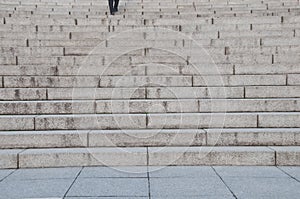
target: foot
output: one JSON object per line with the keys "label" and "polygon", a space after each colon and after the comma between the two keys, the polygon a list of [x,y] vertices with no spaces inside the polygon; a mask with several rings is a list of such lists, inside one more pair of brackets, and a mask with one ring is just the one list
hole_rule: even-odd
{"label": "foot", "polygon": [[116,6],[114,9],[115,12],[118,12],[118,8]]}
{"label": "foot", "polygon": [[115,15],[115,12],[113,11],[109,13],[112,15]]}

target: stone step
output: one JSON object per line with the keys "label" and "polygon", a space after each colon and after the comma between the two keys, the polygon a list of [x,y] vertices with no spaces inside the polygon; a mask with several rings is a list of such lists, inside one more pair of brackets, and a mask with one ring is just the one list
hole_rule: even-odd
{"label": "stone step", "polygon": [[13,150],[0,150],[1,164],[1,168],[24,168],[47,167],[87,166],[146,166],[189,165],[245,165],[268,166],[295,166],[300,164],[299,159],[300,147],[210,147],[151,147],[147,148],[145,147],[133,148],[127,147],[125,148],[85,148],[37,149]]}
{"label": "stone step", "polygon": [[[77,130],[86,129],[115,129],[119,128],[123,129],[138,128],[138,129],[145,128],[153,129],[162,128],[168,129],[187,128],[189,129],[194,128],[218,128],[222,127],[229,128],[254,128],[258,127],[265,128],[295,128],[300,127],[299,125],[300,121],[299,112],[270,112],[266,113],[176,113],[154,114],[155,113],[147,114],[110,114],[78,115],[80,114],[72,115],[42,115],[35,118],[35,129],[40,130],[53,130],[79,129]],[[0,116],[5,120],[12,116]],[[16,130],[22,130],[17,125]],[[11,126],[12,129],[15,126]]]}
{"label": "stone step", "polygon": [[[18,57],[12,57],[4,58],[0,63],[4,65],[11,65],[17,63],[21,65],[41,65],[46,62],[49,65],[54,65],[71,66],[76,65],[83,66],[81,65],[90,66],[108,66],[116,64],[129,65],[133,65],[153,63],[160,64],[187,64],[187,62],[194,65],[203,64],[246,64],[244,65],[257,64],[255,65],[261,64],[265,65],[268,64],[279,63],[288,64],[297,62],[299,58],[295,58],[290,60],[279,59],[280,56],[268,55],[251,54],[231,55],[227,55],[209,54],[201,53],[199,57],[196,57],[193,53],[188,61],[188,53],[183,50],[182,54],[176,55],[173,53],[167,56],[166,55],[154,56],[139,56],[133,55],[129,56],[125,54],[126,52],[121,53],[119,57],[113,56],[95,56],[95,55],[87,57],[81,56],[67,56],[45,57],[26,57],[22,56]],[[173,48],[177,45],[182,45],[172,41],[165,41],[161,43],[160,42],[161,48],[167,50],[169,46]],[[141,45],[146,48],[150,47],[155,48],[156,44],[149,44]],[[105,50],[105,47],[95,46],[97,50]],[[133,46],[128,46],[129,48],[133,48]],[[164,43],[166,46],[162,47]],[[102,42],[100,45],[104,45]],[[275,63],[274,59],[277,59]],[[202,49],[200,52],[204,50]]]}
{"label": "stone step", "polygon": [[[111,20],[126,18],[127,19],[159,19],[182,19],[180,20],[189,19],[196,19],[200,17],[206,18],[210,17],[216,19],[220,18],[245,17],[254,17],[277,16],[283,16],[284,18],[283,22],[288,23],[294,23],[297,19],[297,12],[294,13],[288,12],[288,9],[284,9],[252,10],[217,10],[199,10],[195,11],[190,9],[186,10],[168,10],[162,11],[161,8],[151,10],[141,9],[137,9],[131,10],[127,7],[120,7],[118,14],[112,18],[108,18]],[[49,10],[42,11],[38,9],[24,10],[3,11],[0,15],[0,17],[5,18],[10,18],[14,19],[19,18],[26,18],[35,19],[39,18],[54,19],[61,18],[62,20],[67,19],[82,19],[87,18],[92,19],[96,18],[100,20],[107,20],[108,7],[92,7],[87,10],[73,10],[75,9],[47,11]]]}
{"label": "stone step", "polygon": [[[192,64],[196,65],[207,64],[212,64],[214,63],[218,65],[225,64],[238,64],[253,65],[257,66],[261,64],[263,65],[272,64],[294,64],[299,62],[299,53],[295,51],[281,54],[271,54],[267,55],[256,53],[248,53],[236,54],[230,53],[230,47],[223,49],[212,49],[212,51],[203,52],[204,49],[194,49],[199,53],[197,58],[195,53],[190,53],[182,48],[181,53],[183,54],[176,55],[172,52],[167,53],[165,52],[160,55],[156,52],[152,50],[147,50],[149,46],[147,43],[145,47],[146,51],[137,51],[121,52],[115,54],[111,52],[112,45],[109,51],[105,53],[101,53],[100,50],[104,50],[107,48],[99,46],[95,47],[89,56],[82,56],[88,53],[83,51],[77,50],[72,53],[68,52],[67,56],[58,56],[63,54],[63,52],[58,52],[52,53],[51,50],[46,48],[40,52],[42,57],[24,56],[24,55],[33,53],[28,48],[27,54],[25,51],[22,56],[14,56],[17,54],[11,51],[5,56],[0,59],[0,65],[41,65],[44,63],[48,63],[48,65],[59,65],[68,66],[79,65],[98,66],[100,67],[113,65],[115,64],[132,65],[153,63],[162,64]],[[172,50],[177,44],[167,41],[164,42],[170,44]],[[53,54],[54,56],[45,57],[48,54]],[[164,51],[170,48],[165,46]],[[224,53],[228,53],[228,55],[224,55]],[[104,45],[102,42],[100,45]],[[128,46],[131,48],[134,46]]]}
{"label": "stone step", "polygon": [[245,87],[245,98],[271,98],[284,97],[288,98],[292,96],[297,98],[300,97],[300,90],[299,86],[256,86],[253,87]]}
{"label": "stone step", "polygon": [[200,146],[206,144],[206,134],[204,130],[193,129],[187,130],[184,129],[172,130],[163,129],[165,130],[156,129],[152,130],[112,130],[90,131],[70,131],[72,130],[64,131],[24,131],[0,132],[0,139],[1,141],[0,148],[6,149],[37,148],[46,148],[89,147],[110,147],[121,146],[126,147],[133,146],[131,147],[148,146]]}
{"label": "stone step", "polygon": [[239,112],[289,112],[287,111],[296,112],[300,111],[300,103],[298,98],[284,98],[282,99],[198,99],[135,99],[127,100],[129,99],[115,100],[65,100],[31,101],[0,101],[0,115],[26,115],[49,114],[89,114],[96,113],[100,114],[121,113],[187,113],[198,113]]}
{"label": "stone step", "polygon": [[[148,87],[118,88],[81,88],[77,87],[71,88],[0,88],[0,100],[47,100],[67,100],[74,99],[72,100],[81,99],[91,100],[100,99],[193,99],[197,98],[204,99],[239,99],[246,98],[250,99],[259,98],[298,98],[300,95],[298,76],[293,77],[289,81],[294,81],[292,86],[253,86],[215,87],[214,86],[202,87]],[[220,81],[223,79],[219,77]],[[2,86],[1,82],[0,86]]]}
{"label": "stone step", "polygon": [[[126,65],[122,66],[115,64],[110,65],[109,67],[101,66],[79,66],[68,66],[58,65],[60,66],[39,64],[33,65],[0,65],[2,69],[0,72],[0,76],[58,76],[80,76],[139,76],[162,76],[185,75],[196,76],[202,75],[207,80],[214,79],[214,77],[207,77],[207,75],[214,75],[216,79],[223,77],[224,85],[237,85],[237,81],[244,85],[249,85],[253,84],[262,85],[266,85],[267,81],[269,77],[278,77],[289,76],[293,78],[293,73],[300,73],[300,69],[294,64],[290,64],[286,63],[270,65],[264,64],[265,65],[248,64],[250,65],[238,64],[233,65],[231,64],[214,64],[204,63],[193,66],[185,63],[170,64],[148,63],[150,64],[134,65]],[[258,84],[250,80],[255,79],[259,80]],[[217,82],[209,81],[213,85],[218,85]],[[283,84],[283,80],[280,80],[280,84],[277,81],[277,85]],[[269,80],[274,82],[280,79],[276,79],[274,80]],[[245,81],[240,77],[246,77]],[[231,76],[234,72],[237,75]]]}
{"label": "stone step", "polygon": [[9,88],[0,88],[0,94],[1,100],[17,100],[15,101],[24,100],[46,100],[47,98],[47,89],[43,88],[23,88],[19,89]]}
{"label": "stone step", "polygon": [[46,88],[0,88],[1,100],[39,100],[48,99],[53,100],[82,99],[146,99],[191,99],[198,98],[205,99],[218,98],[222,99],[251,98],[291,98],[299,96],[299,86],[250,86],[245,88],[241,87],[187,87],[183,89],[180,87],[173,87],[167,88],[163,87],[133,88],[50,88],[44,89]]}
{"label": "stone step", "polygon": [[[47,91],[48,94],[47,99],[54,100],[82,99],[147,99],[190,99],[199,98],[203,99],[220,98],[225,99],[244,98],[244,87],[185,87],[184,89],[181,87],[149,87],[147,88],[48,88]],[[2,91],[8,93],[8,96],[2,98],[5,100],[13,100],[19,99],[13,95],[16,90],[23,91],[22,95],[18,98],[29,98],[26,93],[26,89],[10,89],[6,88],[2,89],[0,87],[0,92]],[[35,96],[38,97],[43,98],[43,96]],[[285,96],[284,94],[281,95]]]}
{"label": "stone step", "polygon": [[[183,24],[187,25],[202,24],[255,24],[279,24],[283,21],[280,16],[253,16],[241,17],[243,16],[235,17],[214,17],[213,20],[211,18],[199,17],[195,14],[196,15],[187,15],[187,19],[183,18],[179,15],[175,18],[166,19],[162,18],[154,18],[149,20],[146,24],[151,25],[178,25]],[[65,18],[61,18],[60,20],[53,18],[39,17],[41,18],[34,17],[24,18],[21,22],[18,17],[6,17],[5,20],[5,24],[30,25],[41,25],[45,24],[54,25],[66,25],[70,24],[77,25],[121,25],[144,25],[143,20],[139,20],[135,18],[124,20],[115,20],[115,18],[109,18],[111,19],[104,18],[100,19],[90,18],[79,18],[75,19],[68,16]],[[283,18],[286,19],[286,23],[293,23],[298,20],[297,16],[289,17],[291,16],[287,16]],[[67,9],[64,11],[72,11],[72,9]],[[48,12],[53,8],[49,8]],[[187,20],[192,19],[194,20]]]}
{"label": "stone step", "polygon": [[[234,2],[229,2],[229,4],[223,4],[220,2],[209,2],[195,1],[194,5],[189,2],[181,2],[167,1],[163,4],[157,1],[148,1],[150,2],[144,1],[145,2],[137,1],[131,1],[129,2],[120,2],[121,6],[126,5],[126,7],[133,8],[131,9],[137,8],[149,10],[153,10],[156,8],[161,8],[165,9],[182,10],[182,11],[189,10],[195,8],[198,10],[208,10],[212,8],[216,10],[231,10],[235,11],[240,10],[250,10],[249,5],[250,2]],[[35,5],[38,5],[37,8],[45,8],[49,7],[56,8],[67,8],[71,9],[71,8],[75,9],[84,8],[99,8],[100,6],[107,7],[107,4],[104,2],[92,2],[85,1],[79,2],[73,3],[75,2],[62,2],[58,1],[54,2],[38,2],[40,1],[32,2],[22,2],[14,1],[16,2],[11,2],[3,4],[1,9],[7,8],[13,6],[21,5],[23,6],[17,10],[20,10],[30,8],[35,8]],[[285,4],[283,5],[278,2],[268,2],[259,3],[251,2],[251,8],[256,9],[267,10],[267,4],[271,10],[276,8],[281,9],[285,7],[288,8],[292,6],[296,7],[300,5],[296,2],[291,2],[285,1]]]}
{"label": "stone step", "polygon": [[[12,58],[12,63],[16,64],[15,59],[15,55],[22,59],[25,56],[36,57],[36,59],[40,59],[49,57],[58,58],[64,56],[68,56],[64,59],[68,59],[69,56],[73,58],[80,56],[89,56],[89,59],[95,58],[95,56],[99,56],[99,58],[111,57],[115,56],[116,57],[120,56],[120,52],[122,56],[146,56],[155,58],[163,55],[167,57],[171,55],[175,56],[174,55],[178,52],[185,54],[193,58],[198,55],[200,59],[205,57],[209,57],[217,61],[221,59],[225,61],[233,61],[238,62],[244,57],[257,56],[261,56],[261,54],[274,54],[274,56],[278,56],[287,55],[288,53],[292,55],[296,54],[299,49],[298,47],[281,47],[276,49],[275,47],[260,47],[260,48],[253,46],[254,47],[236,48],[227,46],[226,47],[215,47],[217,48],[206,46],[203,48],[195,45],[191,46],[190,40],[188,43],[184,42],[184,46],[179,50],[171,46],[165,49],[155,49],[152,47],[148,48],[148,44],[150,45],[146,39],[140,42],[145,42],[146,45],[137,50],[133,49],[128,52],[128,47],[123,46],[116,50],[114,46],[107,47],[101,46],[90,47],[86,46],[78,47],[59,47],[47,46],[37,47],[39,46],[31,47],[2,47],[0,50],[3,54],[3,60],[6,59]],[[191,49],[188,49],[190,45]],[[193,50],[190,52],[187,50]]]}
{"label": "stone step", "polygon": [[236,64],[235,67],[235,73],[237,74],[241,74],[245,75],[246,74],[250,75],[265,74],[287,74],[300,73],[300,68],[296,66],[298,65],[292,64],[280,64],[276,63],[271,65],[267,64],[260,65],[259,67],[254,66],[256,65],[250,64],[252,65]]}
{"label": "stone step", "polygon": [[[1,47],[0,49],[0,53],[1,51],[3,57],[14,56],[35,56],[39,57],[54,56],[63,56],[64,54],[64,48],[62,47],[21,47]],[[23,34],[24,36],[24,33]]]}
{"label": "stone step", "polygon": [[[65,32],[56,33],[56,34],[45,32],[38,32],[27,34],[23,32],[15,32],[14,35],[8,35],[7,32],[9,31],[1,31],[0,33],[0,37],[3,39],[12,39],[16,38],[21,39],[32,39],[41,40],[45,39],[54,40],[66,40],[70,39],[70,37],[69,33]],[[38,29],[39,28],[35,29],[38,30]]]}
{"label": "stone step", "polygon": [[[298,14],[297,12],[293,13],[289,12],[287,8],[282,10],[278,9],[260,10],[251,10],[243,11],[245,10],[225,11],[222,10],[218,11],[209,11],[205,10],[201,11],[182,10],[172,11],[167,11],[163,12],[158,9],[149,11],[144,9],[139,9],[136,11],[119,7],[119,15],[115,15],[113,19],[120,19],[124,18],[129,19],[154,19],[158,18],[167,19],[195,19],[201,17],[206,17],[217,18],[222,17],[226,18],[235,17],[253,17],[276,16],[283,16],[286,23],[291,23],[295,21],[292,17],[296,17]],[[85,10],[72,10],[58,11],[44,12],[40,10],[24,11],[2,11],[0,17],[5,18],[9,17],[20,18],[50,18],[54,19],[59,18],[71,18],[75,19],[82,18],[96,18],[100,20],[108,18],[108,8],[102,7],[96,10],[94,9],[89,11]]]}
{"label": "stone step", "polygon": [[0,121],[1,125],[0,130],[80,130],[115,129],[141,129],[145,128],[152,129],[158,129],[162,128],[167,129],[176,129],[219,128],[284,128],[299,128],[300,118],[299,112],[267,112],[245,113],[227,113],[171,113],[129,114],[96,114],[52,115],[25,115],[21,116],[11,115],[0,116]]}
{"label": "stone step", "polygon": [[128,25],[110,25],[106,26],[90,25],[79,25],[75,26],[67,25],[44,25],[46,24],[36,26],[32,25],[20,25],[10,24],[12,25],[4,24],[0,24],[0,30],[3,31],[19,32],[24,30],[28,32],[38,32],[40,33],[45,32],[45,33],[49,32],[53,33],[54,32],[63,32],[67,33],[72,32],[86,32],[86,33],[95,31],[102,32],[119,32],[127,30],[135,29],[143,27],[143,28],[150,27],[163,28],[170,29],[186,33],[197,32],[204,32],[214,31],[217,33],[218,31],[222,32],[223,31],[227,32],[242,31],[251,31],[249,30],[258,31],[264,31],[266,28],[269,31],[276,31],[277,33],[283,31],[290,30],[294,31],[296,28],[296,33],[300,26],[298,23],[290,23],[286,24],[255,24],[251,25],[247,24],[231,25],[230,24],[226,25],[219,24],[214,26],[210,25],[201,24],[191,25],[179,24],[181,25],[159,25],[161,26],[153,25],[149,26],[149,25],[138,26]]}
{"label": "stone step", "polygon": [[10,115],[6,115],[4,116],[0,116],[0,130],[10,131],[13,130],[33,130],[35,129],[34,118],[37,116],[30,116],[26,115],[22,116]]}
{"label": "stone step", "polygon": [[[30,32],[44,33],[45,36],[47,32],[96,32],[94,31],[106,32],[110,29],[110,32],[116,32],[122,30],[129,30],[135,28],[144,28],[155,27],[161,31],[165,28],[171,29],[180,26],[180,31],[189,33],[193,30],[195,32],[199,32],[220,31],[220,33],[225,32],[233,32],[237,30],[241,32],[234,33],[235,35],[242,36],[243,34],[251,36],[269,36],[265,32],[270,32],[270,36],[275,35],[289,36],[294,36],[289,34],[286,35],[280,34],[288,31],[285,29],[292,30],[299,30],[299,23],[273,24],[259,24],[247,25],[249,24],[230,25],[230,24],[226,26],[221,24],[216,25],[198,24],[193,24],[189,25],[182,23],[171,25],[172,24],[158,25],[149,24],[143,25],[139,24],[135,25],[123,24],[115,24],[111,22],[112,24],[105,25],[89,24],[79,24],[75,26],[71,26],[71,24],[61,25],[56,24],[52,25],[47,25],[45,24],[39,25],[21,24],[23,25],[11,24],[0,24],[2,31],[7,31],[11,29],[17,32],[26,29]],[[249,31],[248,35],[245,31],[248,30],[253,30],[253,35]],[[261,31],[266,34],[259,34],[255,31]],[[151,19],[139,19],[142,21],[147,21]],[[270,30],[263,30],[264,26],[266,28],[270,28]],[[100,19],[90,18],[96,20],[101,21]],[[28,35],[34,38],[35,35]],[[122,18],[119,18],[118,21],[122,20]],[[84,30],[84,27],[89,28]],[[184,31],[188,29],[190,31]],[[271,32],[275,30],[275,33]],[[227,36],[230,37],[230,35]]]}
{"label": "stone step", "polygon": [[4,88],[0,88],[0,92],[1,100],[13,100],[17,101],[24,100],[49,100],[84,99],[146,99],[146,92],[145,88],[46,88]]}
{"label": "stone step", "polygon": [[[269,4],[262,5],[257,7],[251,6],[239,7],[225,7],[217,8],[212,5],[206,8],[206,6],[202,5],[190,4],[186,7],[180,8],[182,7],[177,6],[177,8],[172,8],[169,1],[165,6],[161,5],[156,5],[152,2],[150,5],[142,4],[144,5],[134,6],[138,3],[130,5],[131,4],[122,5],[121,1],[119,12],[118,14],[134,15],[134,11],[144,12],[144,15],[155,15],[159,14],[164,15],[172,15],[176,16],[181,15],[188,15],[193,16],[194,14],[198,14],[202,16],[221,16],[225,17],[232,16],[279,16],[278,14],[284,14],[293,15],[299,9],[299,5],[285,5],[284,7],[281,5],[273,7]],[[95,15],[104,15],[106,11],[107,13],[108,7],[106,3],[99,5],[80,5],[79,3],[74,5],[63,5],[65,6],[53,5],[37,6],[37,8],[33,8],[29,6],[29,10],[27,5],[21,5],[27,9],[6,10],[1,7],[0,8],[4,14],[10,13],[15,15],[12,16],[21,16],[27,14],[27,16],[44,15],[50,15],[50,17],[54,15],[68,15],[70,11],[72,15],[79,16],[83,16],[84,14]],[[54,9],[48,11],[46,6]],[[44,7],[45,9],[41,11],[41,7]],[[32,5],[39,5],[39,2]],[[69,8],[67,9],[61,9],[59,8]],[[137,17],[141,15],[138,13]],[[292,10],[293,12],[288,12]],[[31,11],[33,12],[31,15]],[[237,6],[238,4],[234,5]]]}
{"label": "stone step", "polygon": [[10,77],[12,76],[8,76],[3,78],[4,83],[4,87],[11,88],[39,88],[64,87],[70,88],[77,87],[87,87],[91,88],[100,86],[99,85],[99,77],[94,76],[90,77],[89,76],[79,77],[74,76],[72,77],[62,77],[52,76],[16,76]]}
{"label": "stone step", "polygon": [[96,112],[99,113],[180,113],[207,112],[271,112],[275,112],[300,111],[300,103],[299,99],[296,98],[292,99],[225,99],[227,100],[219,99],[202,99],[198,100],[194,99],[188,99],[184,100],[180,99],[172,100],[107,100],[96,101]]}
{"label": "stone step", "polygon": [[[155,87],[159,86],[178,87],[192,87],[192,76],[119,76],[121,77],[113,76],[103,76],[99,77],[95,76],[80,76],[82,77],[75,76],[71,77],[59,76],[61,77],[55,76],[5,76],[3,79],[4,87],[9,88],[49,88],[53,87],[60,88],[67,87],[65,88],[82,87],[86,87],[90,88],[103,87],[103,88],[108,87],[112,88],[125,87]],[[198,82],[197,86],[201,84]],[[284,80],[286,79],[284,76]]]}
{"label": "stone step", "polygon": [[166,129],[116,130],[85,130],[48,131],[0,131],[1,149],[17,149],[40,148],[56,148],[99,147],[153,147],[176,146],[183,146],[187,147],[192,146],[299,146],[300,142],[300,130],[297,128],[290,128],[286,129],[282,128],[268,128],[250,129],[244,128],[246,129]]}
{"label": "stone step", "polygon": [[[291,6],[288,8],[275,8],[263,9],[247,8],[247,10],[242,10],[234,9],[230,10],[220,9],[197,9],[195,12],[194,8],[179,9],[163,8],[154,8],[152,4],[152,8],[144,8],[125,6],[120,5],[118,15],[112,19],[118,18],[118,16],[126,16],[127,19],[132,17],[136,14],[136,18],[145,18],[149,17],[154,19],[161,18],[178,18],[182,19],[186,18],[195,19],[200,17],[210,17],[218,19],[220,17],[224,18],[239,17],[248,17],[253,18],[270,16],[268,17],[280,16],[284,16],[286,20],[283,21],[287,23],[293,22],[297,19],[297,15],[290,12],[289,13],[289,9],[298,9],[295,7]],[[71,18],[73,17],[84,18],[87,14],[88,18],[105,18],[108,11],[108,6],[107,5],[103,6],[97,6],[87,7],[82,9],[74,9],[75,5],[69,8],[63,5],[63,9],[57,8],[46,7],[42,9],[41,7],[35,8],[28,8],[21,10],[20,9],[14,10],[3,10],[2,17],[8,17],[15,18],[19,17],[34,18],[38,16],[41,18],[51,18],[62,17]],[[82,8],[82,6],[78,7]]]}
{"label": "stone step", "polygon": [[96,108],[95,104],[96,102],[91,100],[87,101],[76,100],[64,101],[57,101],[46,100],[42,101],[0,101],[0,114],[3,115],[27,115],[50,114],[77,114],[96,113]]}
{"label": "stone step", "polygon": [[[14,60],[16,56],[21,57],[27,56],[36,57],[47,57],[74,56],[108,56],[106,57],[119,56],[119,52],[126,52],[126,55],[133,56],[157,56],[164,55],[166,56],[173,55],[177,52],[180,52],[174,47],[167,48],[169,51],[150,48],[144,48],[136,50],[128,51],[128,47],[120,47],[117,51],[114,47],[102,47],[105,49],[104,53],[101,46],[97,48],[98,47],[51,47],[46,46],[42,47],[1,47],[0,50],[3,56],[2,60],[12,58],[11,63],[16,64],[15,60]],[[260,47],[251,46],[247,47],[236,47],[232,46],[220,47],[205,47],[204,49],[200,49],[195,46],[190,49],[186,46],[182,48],[181,52],[184,53],[185,49],[188,56],[195,56],[200,54],[198,53],[202,53],[202,57],[205,55],[210,55],[213,60],[216,56],[221,57],[225,60],[234,61],[234,60],[239,61],[242,57],[259,56],[262,54],[267,54],[274,55],[274,63],[279,62],[283,63],[287,61],[284,60],[284,56],[290,56],[293,62],[292,63],[296,62],[297,60],[299,50],[299,46],[291,46],[271,47],[273,46],[265,47],[262,46]],[[189,52],[186,50],[191,50],[191,52]]]}
{"label": "stone step", "polygon": [[[157,63],[151,62],[139,64],[125,64],[120,67],[120,64],[117,64],[118,60],[116,60],[108,66],[93,65],[77,66],[64,66],[60,65],[56,66],[57,70],[57,75],[67,76],[72,75],[76,75],[91,76],[95,75],[100,76],[138,76],[152,76],[175,75],[189,76],[194,75],[219,75],[234,74],[234,65],[230,64],[200,63],[194,66],[193,65],[189,65],[185,62],[181,60],[176,63]],[[16,66],[2,66],[8,69],[5,71],[0,71],[0,74],[5,73],[2,75],[9,75],[10,68],[16,68]],[[29,68],[30,73],[33,70],[34,66],[23,65],[22,68]],[[22,70],[22,72],[26,74],[26,71]],[[14,69],[12,74],[13,76],[15,72]],[[297,70],[296,66],[294,70]]]}

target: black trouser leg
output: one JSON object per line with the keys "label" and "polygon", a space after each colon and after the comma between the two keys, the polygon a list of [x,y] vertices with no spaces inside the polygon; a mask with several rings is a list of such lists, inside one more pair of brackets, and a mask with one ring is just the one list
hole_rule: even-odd
{"label": "black trouser leg", "polygon": [[115,10],[118,10],[119,0],[115,0],[115,2],[114,6]]}
{"label": "black trouser leg", "polygon": [[113,4],[114,0],[108,0],[109,4],[110,13],[112,14],[114,12],[114,8]]}

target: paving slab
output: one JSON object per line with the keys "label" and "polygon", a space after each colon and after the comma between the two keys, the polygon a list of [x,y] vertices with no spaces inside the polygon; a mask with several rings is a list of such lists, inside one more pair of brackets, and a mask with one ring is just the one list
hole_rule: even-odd
{"label": "paving slab", "polygon": [[[160,199],[184,199],[188,198],[195,199],[219,199],[217,198],[233,199],[234,197],[230,190],[239,198],[263,198],[267,199],[280,198],[298,198],[300,182],[284,173],[280,169],[284,170],[295,176],[299,174],[300,167],[251,167],[247,166],[243,167],[231,167],[219,166],[215,167],[203,166],[198,167],[194,166],[164,167],[166,168],[152,167],[148,168],[150,172],[149,178],[142,174],[133,172],[144,172],[148,167],[121,167],[113,168],[100,166],[102,167],[85,167],[82,171],[82,176],[78,177],[75,181],[76,174],[82,169],[80,167],[29,169],[23,169],[17,170],[12,174],[0,182],[1,198],[62,198],[74,180],[75,182],[68,193],[68,199],[80,198],[84,199],[91,198],[128,198],[132,199],[137,198],[149,198],[149,189],[151,193],[151,198]],[[15,170],[0,170],[0,175],[7,175]],[[217,171],[221,178],[214,172],[213,168]],[[127,173],[123,170],[131,171],[133,173]],[[156,168],[155,172],[150,170]]]}
{"label": "paving slab", "polygon": [[158,167],[160,166],[150,166],[149,169],[149,176],[152,178],[193,178],[212,177],[216,177],[216,174],[212,168],[212,167],[205,166],[201,167],[195,166],[167,166],[169,167],[164,166]]}
{"label": "paving slab", "polygon": [[27,180],[13,181],[9,181],[5,180],[0,183],[0,189],[1,191],[0,198],[6,199],[8,198],[13,199],[17,199],[21,197],[24,198],[56,198],[62,198],[69,188],[74,180],[75,179],[47,179],[43,180]]}
{"label": "paving slab", "polygon": [[65,197],[65,199],[147,199],[150,197]]}
{"label": "paving slab", "polygon": [[15,170],[13,169],[3,169],[5,170],[0,170],[0,182],[2,180],[9,175]]}
{"label": "paving slab", "polygon": [[281,169],[285,172],[292,176],[300,181],[300,167],[292,167],[287,166],[283,167],[278,167]]}
{"label": "paving slab", "polygon": [[147,171],[148,171],[147,167],[84,167],[82,171],[78,177],[81,178],[147,178]]}
{"label": "paving slab", "polygon": [[214,166],[213,168],[215,169],[218,174],[222,177],[251,177],[270,178],[282,178],[290,177],[276,167],[272,167],[260,166],[256,167],[242,166],[234,166],[230,167],[220,166]]}
{"label": "paving slab", "polygon": [[281,198],[298,199],[300,194],[300,183],[295,180],[291,178],[264,178],[242,177],[237,178],[235,177],[222,177],[225,182],[238,198],[248,199],[259,198],[264,198],[268,199],[275,198]]}
{"label": "paving slab", "polygon": [[16,170],[13,174],[8,177],[7,180],[33,180],[52,179],[75,179],[75,178],[82,169],[81,167],[74,167],[70,168],[47,168],[27,169],[20,169]]}
{"label": "paving slab", "polygon": [[173,197],[173,196],[189,198],[191,196],[198,197],[223,195],[221,196],[230,198],[232,196],[230,192],[227,188],[223,183],[219,177],[204,177],[200,178],[150,178],[150,190],[151,196],[156,197]]}
{"label": "paving slab", "polygon": [[84,197],[82,196],[91,197],[95,196],[118,197],[148,197],[148,179],[146,178],[78,178],[66,196],[77,196]]}
{"label": "paving slab", "polygon": [[[192,197],[194,196],[188,196],[188,199],[221,199],[219,198],[226,199],[234,199],[234,196],[230,196],[218,195],[211,196],[209,195],[205,195],[203,196],[198,196]],[[157,197],[153,196],[155,197],[151,197],[151,199],[187,199],[187,197],[185,196],[181,196],[173,197],[175,196],[169,197],[165,197],[167,196],[161,197]]]}

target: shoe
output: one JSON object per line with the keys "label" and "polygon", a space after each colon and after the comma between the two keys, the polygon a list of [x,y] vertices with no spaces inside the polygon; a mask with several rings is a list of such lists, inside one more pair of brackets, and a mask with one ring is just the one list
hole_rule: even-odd
{"label": "shoe", "polygon": [[112,15],[115,15],[115,12],[113,11],[109,13]]}
{"label": "shoe", "polygon": [[115,12],[118,12],[118,8],[116,6],[114,9]]}

